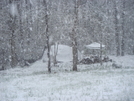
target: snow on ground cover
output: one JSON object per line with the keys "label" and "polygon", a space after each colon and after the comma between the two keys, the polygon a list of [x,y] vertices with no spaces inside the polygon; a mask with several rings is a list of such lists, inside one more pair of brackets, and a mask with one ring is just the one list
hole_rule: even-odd
{"label": "snow on ground cover", "polygon": [[116,62],[118,64],[124,67],[134,67],[134,55],[127,55],[125,56],[120,56],[116,57],[114,56],[110,56],[110,58]]}
{"label": "snow on ground cover", "polygon": [[98,64],[86,65],[79,65],[78,68],[78,72],[74,72],[70,70],[72,70],[72,64],[70,63],[64,63],[60,64],[56,67],[52,67],[52,74],[48,74],[47,71],[47,64],[42,62],[42,60],[41,60],[39,61],[38,61],[30,67],[24,68],[19,68],[11,69],[3,71],[0,72],[0,95],[1,101],[134,101],[134,70],[133,68],[125,69],[118,69],[112,68],[110,63],[104,63],[102,67]]}
{"label": "snow on ground cover", "polygon": [[75,72],[67,73],[47,74],[42,74],[44,73],[38,74],[34,74],[30,76],[13,77],[8,80],[8,82],[5,78],[5,81],[1,82],[0,91],[1,94],[0,98],[4,101],[32,101],[109,101],[133,101],[134,99],[133,95],[134,93],[134,71],[121,73],[117,72],[111,72],[109,71],[104,73],[99,71],[91,72],[87,71],[89,72]]}

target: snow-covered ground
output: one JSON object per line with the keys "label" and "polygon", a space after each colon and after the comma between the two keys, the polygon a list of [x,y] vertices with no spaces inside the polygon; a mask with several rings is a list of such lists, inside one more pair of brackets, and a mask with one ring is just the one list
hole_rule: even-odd
{"label": "snow-covered ground", "polygon": [[47,64],[43,62],[41,61],[43,60],[38,61],[30,66],[31,67],[19,68],[11,69],[3,71],[0,71],[0,101],[134,101],[134,60],[134,56],[116,57],[113,56],[112,59],[116,61],[118,64],[122,65],[124,64],[130,66],[130,68],[120,68],[118,69],[111,67],[111,63],[104,63],[102,67],[100,64],[84,65],[79,65],[78,68],[78,72],[73,72],[72,69],[72,64],[69,62],[61,63],[56,66],[57,67],[52,67],[52,73],[48,75],[47,68]]}
{"label": "snow-covered ground", "polygon": [[132,55],[128,55],[124,56],[120,56],[116,57],[114,56],[110,56],[110,58],[114,60],[117,64],[119,64],[124,67],[134,67],[134,55],[130,56]]}

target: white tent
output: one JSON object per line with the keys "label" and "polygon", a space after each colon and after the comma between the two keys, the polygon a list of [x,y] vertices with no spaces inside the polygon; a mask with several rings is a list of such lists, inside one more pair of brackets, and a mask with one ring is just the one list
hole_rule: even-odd
{"label": "white tent", "polygon": [[[59,44],[58,47],[57,60],[60,61],[64,62],[68,62],[73,60],[72,47],[65,45],[63,45]],[[50,52],[51,58],[54,56],[54,47],[52,44]],[[47,61],[47,50],[46,50],[43,56],[43,60],[46,61]],[[81,59],[82,58],[82,54],[78,51],[78,58]]]}
{"label": "white tent", "polygon": [[[85,46],[86,47],[89,49],[101,49],[101,44],[96,42],[94,42],[90,44]],[[102,48],[105,48],[105,45],[102,45]]]}

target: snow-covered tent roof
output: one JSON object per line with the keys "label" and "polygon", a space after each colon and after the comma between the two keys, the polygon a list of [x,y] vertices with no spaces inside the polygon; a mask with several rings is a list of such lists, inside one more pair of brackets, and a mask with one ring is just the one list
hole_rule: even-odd
{"label": "snow-covered tent roof", "polygon": [[[85,46],[89,49],[100,49],[101,46],[100,43],[94,42],[88,45]],[[102,45],[102,48],[105,48],[105,45]]]}

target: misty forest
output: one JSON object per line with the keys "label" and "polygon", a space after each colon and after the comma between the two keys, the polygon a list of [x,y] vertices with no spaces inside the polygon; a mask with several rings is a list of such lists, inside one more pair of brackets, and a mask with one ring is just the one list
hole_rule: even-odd
{"label": "misty forest", "polygon": [[134,30],[134,0],[0,0],[0,97],[2,101],[134,101]]}

